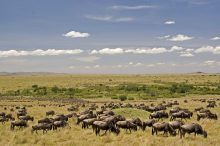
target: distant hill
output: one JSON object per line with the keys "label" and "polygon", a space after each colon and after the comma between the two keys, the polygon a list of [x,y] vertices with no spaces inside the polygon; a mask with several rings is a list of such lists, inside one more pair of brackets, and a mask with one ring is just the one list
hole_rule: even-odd
{"label": "distant hill", "polygon": [[64,73],[59,73],[45,72],[0,72],[1,77],[2,76],[6,75],[4,76],[17,75],[45,75],[60,74],[66,74]]}

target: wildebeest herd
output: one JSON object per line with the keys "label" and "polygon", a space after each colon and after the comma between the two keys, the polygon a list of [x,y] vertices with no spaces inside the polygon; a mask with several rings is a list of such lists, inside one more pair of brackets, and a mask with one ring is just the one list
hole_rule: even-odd
{"label": "wildebeest herd", "polygon": [[[177,101],[163,101],[158,104],[152,104],[146,105],[146,103],[120,103],[108,102],[100,104],[94,103],[75,103],[65,109],[70,113],[66,114],[58,114],[57,111],[51,110],[46,111],[45,116],[39,119],[34,118],[34,115],[29,115],[27,110],[33,106],[15,106],[10,108],[9,111],[5,106],[4,111],[0,112],[0,121],[3,124],[10,121],[10,129],[14,131],[17,126],[19,130],[20,129],[30,127],[33,134],[39,131],[46,133],[49,131],[65,128],[71,128],[69,122],[69,118],[75,119],[76,125],[80,125],[82,129],[91,129],[96,135],[104,135],[108,132],[116,133],[114,134],[119,135],[123,128],[127,132],[131,133],[138,130],[146,131],[147,127],[151,128],[152,135],[158,134],[158,132],[163,132],[163,135],[169,136],[175,136],[179,134],[180,138],[184,137],[186,133],[192,133],[201,135],[206,138],[208,135],[209,131],[207,132],[202,125],[196,122],[205,119],[214,120],[218,120],[217,114],[212,112],[210,108],[214,108],[217,106],[216,102],[220,100],[217,98],[213,99],[206,100],[204,99],[191,99],[192,101],[197,102],[207,102],[207,107],[195,107],[193,112],[186,108],[182,108],[180,103]],[[144,120],[139,117],[135,117],[128,119],[122,115],[115,113],[113,110],[123,108],[137,109],[146,111],[150,113],[148,117]],[[194,116],[197,116],[197,121],[193,122],[186,121]],[[36,121],[34,125],[30,126],[29,121]],[[39,103],[38,107],[45,107],[48,105],[40,105]],[[186,103],[189,101],[185,100],[183,101]],[[61,104],[58,106],[66,106]],[[101,130],[105,132],[102,134]],[[170,119],[167,121],[164,119]]]}

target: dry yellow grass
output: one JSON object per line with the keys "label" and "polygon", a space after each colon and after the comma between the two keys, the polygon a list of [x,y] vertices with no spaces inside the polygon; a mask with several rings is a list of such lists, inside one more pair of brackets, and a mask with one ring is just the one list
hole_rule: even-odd
{"label": "dry yellow grass", "polygon": [[[26,129],[20,130],[11,131],[9,122],[4,125],[0,125],[0,136],[1,146],[12,146],[16,145],[29,146],[36,145],[40,146],[44,145],[48,145],[83,146],[145,146],[155,146],[159,145],[164,146],[174,146],[178,145],[189,146],[218,146],[220,143],[220,121],[208,120],[201,120],[199,123],[207,130],[209,138],[205,139],[201,136],[194,137],[194,134],[186,135],[186,138],[180,139],[180,136],[172,137],[164,137],[162,134],[157,136],[151,136],[151,128],[147,128],[144,132],[140,130],[136,132],[132,132],[131,134],[127,133],[123,130],[121,130],[121,133],[117,136],[111,133],[104,136],[95,136],[95,133],[92,132],[92,129],[88,129],[84,130],[79,126],[75,124],[75,119],[71,119],[69,122],[72,128],[70,129],[66,128],[55,131],[50,131],[46,134],[42,134],[42,131],[39,131],[39,134],[31,134],[31,125],[36,124],[37,120],[45,116],[45,112],[52,109],[59,113],[68,113],[67,107],[71,105],[67,105],[64,107],[59,107],[55,106],[41,107],[38,106],[38,101],[32,100],[29,102],[9,102],[6,100],[1,100],[0,105],[24,105],[30,104],[34,106],[28,108],[28,113],[36,118],[34,121],[29,123],[30,126]],[[149,113],[144,111],[139,110],[127,109],[116,109],[115,112],[123,115],[129,118],[133,117],[136,115],[143,120],[148,118]],[[195,107],[206,106],[207,103],[203,103],[199,102],[191,101],[192,97],[186,98],[191,102],[187,103],[182,102],[185,98],[176,99],[180,102],[181,107],[189,108],[190,110],[194,110]],[[220,114],[220,107],[217,107],[211,110],[215,113]],[[196,121],[196,116],[194,112],[193,119],[186,122],[188,123]],[[53,102],[47,101],[42,101],[39,103],[48,104]],[[220,97],[216,96],[204,96],[204,98],[215,97]],[[155,103],[161,102],[161,100],[156,100]],[[1,106],[0,111],[3,111],[3,107]],[[145,101],[132,101],[135,102],[143,102]],[[145,102],[146,104],[151,104],[146,101]],[[166,99],[167,101],[172,99]],[[102,103],[98,103],[99,105]],[[95,100],[92,101],[95,102]]]}
{"label": "dry yellow grass", "polygon": [[183,82],[187,82],[191,84],[214,83],[220,83],[220,75],[218,74],[173,74],[151,75],[75,75],[61,74],[57,74],[53,75],[49,74],[50,75],[14,75],[0,76],[0,91],[12,90],[28,88],[35,84],[42,86],[52,87],[52,86],[56,85],[60,87],[74,87],[87,86],[96,84],[115,85],[121,84],[124,83],[132,83],[153,84],[159,84],[165,82],[174,82],[178,83]]}

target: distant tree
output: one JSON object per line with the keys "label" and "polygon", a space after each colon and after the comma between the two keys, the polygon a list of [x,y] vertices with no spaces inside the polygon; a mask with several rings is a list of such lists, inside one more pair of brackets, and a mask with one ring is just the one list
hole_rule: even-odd
{"label": "distant tree", "polygon": [[51,89],[52,92],[54,93],[58,93],[60,89],[56,86],[53,86]]}
{"label": "distant tree", "polygon": [[120,95],[119,98],[122,102],[123,101],[127,100],[127,96],[125,95]]}

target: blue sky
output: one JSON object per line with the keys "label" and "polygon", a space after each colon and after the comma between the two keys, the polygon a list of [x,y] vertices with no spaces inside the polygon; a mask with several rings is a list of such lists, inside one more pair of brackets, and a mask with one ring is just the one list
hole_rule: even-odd
{"label": "blue sky", "polygon": [[220,0],[113,0],[67,0],[63,1],[59,0],[0,0],[0,71],[17,72],[54,72],[77,73],[139,73],[143,74],[148,73],[180,73],[200,71],[207,72],[220,72]]}

